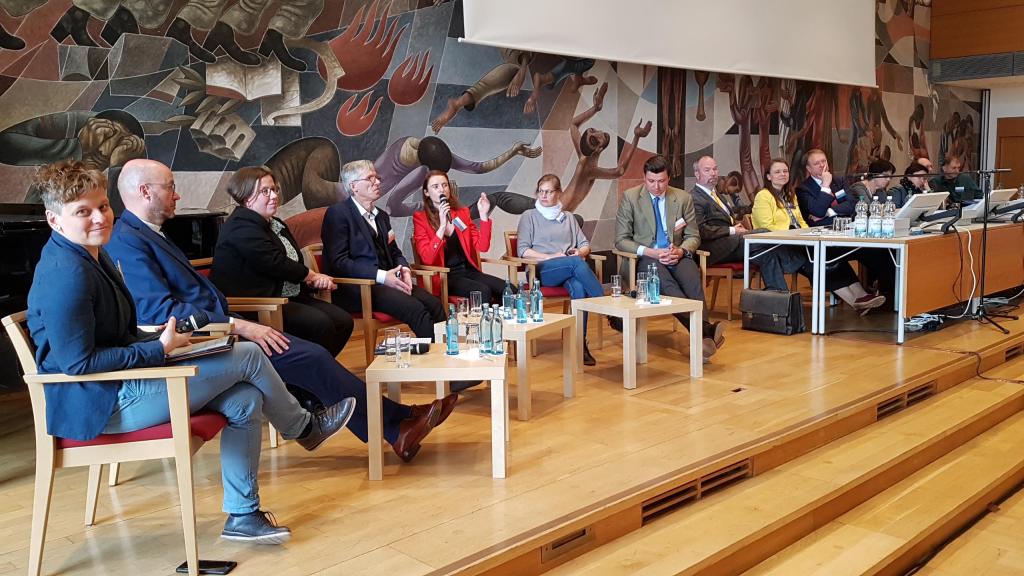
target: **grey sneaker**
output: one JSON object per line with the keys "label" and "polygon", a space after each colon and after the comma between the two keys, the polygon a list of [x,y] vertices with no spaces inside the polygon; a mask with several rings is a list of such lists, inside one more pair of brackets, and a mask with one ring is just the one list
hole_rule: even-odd
{"label": "grey sneaker", "polygon": [[297,438],[296,442],[308,451],[312,451],[319,447],[323,442],[346,426],[353,414],[356,406],[356,398],[348,397],[337,403],[312,414],[312,424],[310,432],[304,437]]}
{"label": "grey sneaker", "polygon": [[276,520],[270,512],[258,511],[254,513],[241,516],[229,516],[222,532],[221,537],[228,540],[262,544],[281,544],[287,542],[291,536],[291,531],[286,527],[277,525]]}

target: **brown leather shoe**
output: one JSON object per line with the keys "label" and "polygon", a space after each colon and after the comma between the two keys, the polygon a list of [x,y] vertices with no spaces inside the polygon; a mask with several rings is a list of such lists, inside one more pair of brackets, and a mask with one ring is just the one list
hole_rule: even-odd
{"label": "brown leather shoe", "polygon": [[392,447],[396,454],[405,462],[410,462],[419,451],[422,441],[433,427],[430,422],[437,422],[440,416],[441,402],[436,399],[426,411],[414,406],[413,415],[401,422],[399,434]]}
{"label": "brown leather shoe", "polygon": [[458,393],[452,393],[441,399],[435,400],[434,403],[439,405],[439,413],[437,422],[433,424],[433,428],[444,422],[453,411],[456,405],[458,398]]}

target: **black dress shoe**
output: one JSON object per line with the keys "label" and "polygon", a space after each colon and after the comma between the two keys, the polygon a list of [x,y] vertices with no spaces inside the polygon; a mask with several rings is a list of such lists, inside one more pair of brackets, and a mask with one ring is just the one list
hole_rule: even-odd
{"label": "black dress shoe", "polygon": [[25,42],[20,38],[11,34],[0,24],[0,48],[11,50],[22,50],[25,46]]}
{"label": "black dress shoe", "polygon": [[307,67],[303,61],[294,57],[284,44],[283,37],[280,32],[268,28],[258,50],[259,53],[269,58],[272,53],[276,54],[277,58],[282,65],[296,71],[301,72],[306,71]]}
{"label": "black dress shoe", "polygon": [[51,35],[59,44],[70,35],[76,44],[80,46],[90,46],[95,47],[99,45],[91,38],[87,29],[87,24],[90,17],[89,13],[76,6],[71,6],[60,19],[51,31]]}
{"label": "black dress shoe", "polygon": [[177,40],[188,47],[190,54],[197,59],[207,63],[216,63],[216,56],[197,43],[192,36],[191,26],[188,22],[176,17],[164,35]]}
{"label": "black dress shoe", "polygon": [[139,26],[133,14],[128,10],[123,7],[119,7],[112,17],[107,21],[101,32],[101,36],[110,46],[114,46],[122,34],[128,33],[135,34],[139,34]]}
{"label": "black dress shoe", "polygon": [[583,361],[584,365],[589,366],[596,366],[596,359],[592,355],[587,344],[584,342],[583,357]]}
{"label": "black dress shoe", "polygon": [[310,432],[304,436],[297,438],[296,442],[308,451],[312,451],[319,447],[323,442],[346,426],[353,414],[356,404],[355,398],[349,397],[321,411],[312,414]]}
{"label": "black dress shoe", "polygon": [[257,66],[262,62],[258,55],[240,48],[234,38],[234,30],[228,25],[223,22],[218,22],[207,36],[203,44],[203,48],[212,53],[219,47],[224,49],[228,56],[240,64],[248,66]]}
{"label": "black dress shoe", "polygon": [[451,382],[450,387],[450,391],[454,393],[460,392],[472,387],[477,386],[484,382],[481,380],[475,380],[473,381],[455,381]]}
{"label": "black dress shoe", "polygon": [[621,318],[613,316],[608,316],[608,322],[611,328],[616,331],[621,333],[623,330],[623,323]]}

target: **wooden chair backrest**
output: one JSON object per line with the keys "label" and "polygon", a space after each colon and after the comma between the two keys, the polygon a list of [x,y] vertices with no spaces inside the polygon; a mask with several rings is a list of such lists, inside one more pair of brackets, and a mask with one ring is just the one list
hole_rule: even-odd
{"label": "wooden chair backrest", "polygon": [[[26,328],[27,314],[24,310],[5,317],[1,321],[15,350],[24,374],[29,375],[36,375],[38,371],[34,356],[35,348]],[[48,440],[53,443],[53,437],[47,433],[46,418],[46,402],[42,384],[26,383],[29,393],[32,407],[36,439],[37,443]]]}

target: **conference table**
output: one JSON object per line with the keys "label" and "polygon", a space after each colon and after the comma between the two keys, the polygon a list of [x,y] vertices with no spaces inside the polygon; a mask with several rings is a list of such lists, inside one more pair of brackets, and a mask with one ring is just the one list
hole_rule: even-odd
{"label": "conference table", "polygon": [[[851,256],[860,249],[887,249],[892,257],[896,270],[895,295],[897,344],[905,341],[905,320],[909,317],[962,303],[968,308],[972,299],[980,296],[982,248],[982,224],[957,225],[955,231],[944,235],[937,232],[888,238],[862,238],[829,234],[830,230],[814,228],[747,235],[745,244],[744,287],[749,288],[750,262],[756,262],[757,254],[751,255],[750,246],[761,244],[806,246],[813,265],[812,292],[812,334],[825,334],[825,271],[828,263]],[[1024,224],[998,222],[989,223],[986,254],[985,291],[989,294],[1024,285]],[[834,253],[830,259],[829,248]]]}

